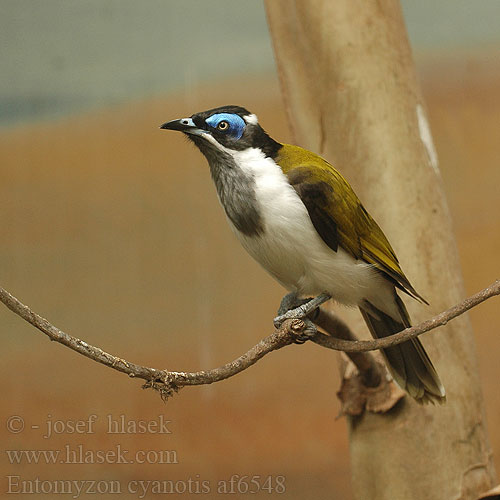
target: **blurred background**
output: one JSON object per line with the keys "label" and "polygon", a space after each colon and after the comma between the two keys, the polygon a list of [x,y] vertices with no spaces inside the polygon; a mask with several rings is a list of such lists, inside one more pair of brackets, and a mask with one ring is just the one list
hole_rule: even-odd
{"label": "blurred background", "polygon": [[[218,203],[204,158],[179,135],[157,130],[160,123],[223,104],[240,104],[254,111],[271,136],[286,142],[290,137],[281,101],[263,3],[238,0],[197,1],[68,0],[1,0],[0,33],[0,229],[1,285],[65,331],[127,360],[160,368],[188,371],[216,367],[238,356],[272,330],[272,319],[284,291],[249,258],[230,231]],[[259,476],[260,497],[351,499],[346,420],[336,418],[339,408],[335,395],[339,382],[336,355],[314,345],[292,346],[271,355],[238,376],[210,387],[187,388],[165,404],[150,390],[141,390],[141,384],[46,340],[45,336],[2,307],[0,313],[2,348],[0,391],[2,395],[0,436],[6,450],[94,450],[128,450],[130,459],[139,451],[154,450],[146,463],[96,463],[95,456],[81,464],[53,463],[18,463],[2,450],[0,457],[2,489],[20,488],[20,481],[68,479],[118,481],[124,498],[139,498],[130,481],[172,481],[180,499],[197,495],[196,486],[207,480],[213,498],[220,480],[229,485],[230,476]],[[500,217],[498,190],[500,173],[500,3],[496,0],[403,1],[403,8],[426,101],[460,253],[467,294],[474,293],[499,277]],[[474,329],[492,446],[500,470],[499,303],[494,299],[470,312]],[[170,420],[170,434],[109,434],[107,416],[115,421]],[[96,414],[97,424],[81,433],[69,433],[71,421],[86,420]],[[25,429],[14,433],[5,426],[11,415],[22,417]],[[57,421],[60,432],[45,438],[48,423]],[[161,463],[161,449],[170,452],[170,463]],[[157,498],[151,482],[143,498]],[[284,495],[277,488],[281,475],[286,477]]]}

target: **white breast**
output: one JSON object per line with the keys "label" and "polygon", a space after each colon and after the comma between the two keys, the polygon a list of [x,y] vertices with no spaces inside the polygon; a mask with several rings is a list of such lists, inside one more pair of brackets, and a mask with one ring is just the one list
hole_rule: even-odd
{"label": "white breast", "polygon": [[233,228],[245,249],[272,275],[286,288],[307,295],[328,292],[335,300],[348,305],[355,305],[376,293],[386,283],[373,269],[369,264],[357,260],[340,248],[335,252],[326,245],[315,229],[310,219],[306,208],[280,168],[272,159],[266,158],[260,150],[251,148],[240,152],[235,151],[231,152],[237,165],[253,175],[256,183],[256,198],[264,225],[264,233],[257,237],[246,236]]}

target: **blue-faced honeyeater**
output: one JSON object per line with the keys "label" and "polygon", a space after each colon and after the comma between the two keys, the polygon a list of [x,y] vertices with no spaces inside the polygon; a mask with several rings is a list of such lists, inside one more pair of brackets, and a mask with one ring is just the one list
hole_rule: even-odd
{"label": "blue-faced honeyeater", "polygon": [[[358,307],[372,335],[377,338],[388,336],[410,326],[410,317],[397,289],[418,300],[426,302],[413,287],[403,272],[394,251],[381,229],[365,209],[349,184],[333,166],[321,157],[298,146],[282,144],[272,139],[260,125],[256,116],[240,106],[225,106],[162,124],[161,129],[181,131],[195,144],[207,159],[218,196],[230,225],[244,248],[284,287],[301,295],[326,293],[339,303]],[[444,388],[418,337],[382,351],[394,380],[419,402],[443,402],[445,398]]]}

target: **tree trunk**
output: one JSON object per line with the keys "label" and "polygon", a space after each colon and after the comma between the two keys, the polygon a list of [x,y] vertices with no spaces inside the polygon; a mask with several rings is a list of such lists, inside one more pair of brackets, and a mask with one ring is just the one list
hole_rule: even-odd
{"label": "tree trunk", "polygon": [[[394,247],[406,274],[417,290],[432,304],[428,307],[404,298],[414,322],[419,322],[458,302],[464,295],[456,248],[435,154],[399,3],[395,0],[267,0],[266,7],[283,94],[294,139],[299,144],[326,157],[347,177],[368,210],[381,226]],[[350,420],[350,446],[354,493],[359,500],[378,499],[396,500],[417,499],[473,499],[493,486],[495,474],[487,433],[471,327],[467,316],[462,316],[439,331],[421,338],[446,388],[448,401],[444,406],[420,406],[408,398],[387,415],[369,414]],[[358,312],[348,311],[344,316],[355,331],[364,331]]]}

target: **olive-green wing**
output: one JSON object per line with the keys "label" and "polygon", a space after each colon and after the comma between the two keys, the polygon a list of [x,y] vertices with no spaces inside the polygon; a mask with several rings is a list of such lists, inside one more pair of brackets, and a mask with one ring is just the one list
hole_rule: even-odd
{"label": "olive-green wing", "polygon": [[427,302],[415,290],[401,269],[394,251],[381,229],[367,212],[348,183],[335,168],[319,156],[297,146],[283,145],[275,159],[300,197],[307,209],[313,225],[323,240],[332,250],[337,251],[339,246],[356,258],[373,265],[387,276],[399,288],[415,298]]}

